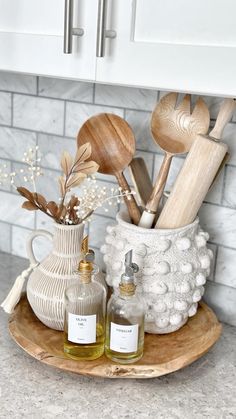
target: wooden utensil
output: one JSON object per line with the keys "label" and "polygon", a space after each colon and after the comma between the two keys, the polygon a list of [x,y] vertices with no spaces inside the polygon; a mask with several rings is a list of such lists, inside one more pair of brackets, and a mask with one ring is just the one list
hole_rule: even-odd
{"label": "wooden utensil", "polygon": [[145,206],[152,192],[153,186],[144,159],[140,157],[136,157],[134,158],[133,158],[129,165],[130,172],[134,186],[140,205]]}
{"label": "wooden utensil", "polygon": [[[218,114],[216,122],[212,130],[210,131],[209,136],[215,139],[216,140],[221,138],[224,129],[227,124],[231,119],[235,110],[236,106],[236,100],[234,99],[226,98],[222,103]],[[214,178],[210,187],[210,189],[211,189],[217,180],[220,173],[222,169],[225,165],[230,160],[230,156],[229,152],[227,152]]]}
{"label": "wooden utensil", "polygon": [[236,107],[236,99],[226,98],[222,103],[214,126],[212,130],[209,132],[209,136],[214,138],[216,140],[220,140],[222,136],[223,131],[228,122],[230,121],[232,117]]}
{"label": "wooden utensil", "polygon": [[[77,138],[77,141],[79,145],[90,142],[92,149],[92,153],[91,158],[99,164],[99,172],[102,173],[116,176],[118,183],[123,191],[131,192],[128,184],[122,172],[128,166],[132,159],[135,152],[135,139],[132,130],[126,121],[117,115],[105,113],[101,113],[90,118],[85,122],[79,131]],[[140,211],[133,196],[129,195],[125,200],[131,220],[134,224],[138,224],[140,217]]]}
{"label": "wooden utensil", "polygon": [[162,98],[154,110],[151,120],[151,129],[152,135],[155,141],[161,148],[165,152],[165,156],[155,183],[152,193],[140,220],[139,225],[146,228],[150,228],[154,220],[155,216],[166,182],[172,158],[175,155],[187,153],[190,149],[197,134],[206,134],[208,130],[210,121],[210,117],[208,109],[204,101],[199,97],[192,113],[190,111],[190,95],[186,95],[181,103],[176,107],[178,93],[170,93]]}
{"label": "wooden utensil", "polygon": [[204,199],[210,187],[214,181],[224,158],[227,152],[227,146],[223,143],[216,141],[220,138],[224,128],[231,118],[235,108],[235,101],[232,99],[225,99],[222,104],[214,127],[210,132],[209,137],[199,135],[196,139],[191,149],[179,174],[169,197],[164,207],[156,224],[155,228],[178,228],[193,222]]}

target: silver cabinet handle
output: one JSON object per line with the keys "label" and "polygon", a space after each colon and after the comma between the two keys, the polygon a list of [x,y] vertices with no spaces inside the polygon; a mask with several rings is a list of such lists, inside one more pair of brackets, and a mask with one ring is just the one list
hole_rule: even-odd
{"label": "silver cabinet handle", "polygon": [[84,30],[80,28],[73,28],[73,0],[65,0],[64,17],[64,50],[63,50],[65,54],[71,54],[72,52],[72,36],[83,36],[84,32]]}
{"label": "silver cabinet handle", "polygon": [[104,57],[105,53],[105,38],[115,38],[116,36],[116,32],[112,30],[106,30],[106,25],[107,5],[107,0],[99,0],[98,6],[98,10],[97,31],[97,39],[96,56],[99,57]]}

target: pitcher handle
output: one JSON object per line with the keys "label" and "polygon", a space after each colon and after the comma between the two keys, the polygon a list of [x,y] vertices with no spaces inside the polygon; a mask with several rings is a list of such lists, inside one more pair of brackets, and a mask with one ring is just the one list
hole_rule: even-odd
{"label": "pitcher handle", "polygon": [[50,240],[54,239],[53,238],[53,234],[46,230],[41,229],[33,231],[30,235],[29,235],[26,246],[27,255],[30,261],[30,263],[34,265],[35,264],[39,263],[36,258],[34,253],[33,246],[33,241],[36,237],[41,236],[48,238]]}

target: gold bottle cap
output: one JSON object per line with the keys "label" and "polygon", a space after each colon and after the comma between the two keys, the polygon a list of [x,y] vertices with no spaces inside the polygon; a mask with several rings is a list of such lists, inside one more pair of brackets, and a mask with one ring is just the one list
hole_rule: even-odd
{"label": "gold bottle cap", "polygon": [[91,272],[93,271],[94,267],[92,261],[93,263],[94,257],[94,252],[90,249],[88,247],[88,235],[83,239],[81,249],[82,256],[82,260],[79,262],[78,269],[79,273],[85,274],[85,275],[81,277],[81,281],[87,283],[91,281]]}

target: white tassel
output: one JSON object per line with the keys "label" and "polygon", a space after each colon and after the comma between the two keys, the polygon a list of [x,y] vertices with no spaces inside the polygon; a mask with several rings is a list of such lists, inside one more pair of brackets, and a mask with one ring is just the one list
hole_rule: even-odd
{"label": "white tassel", "polygon": [[33,269],[37,266],[38,266],[38,263],[34,264],[30,264],[29,268],[23,271],[22,272],[16,279],[14,284],[6,298],[2,303],[1,306],[5,312],[9,314],[13,313],[15,307],[19,301],[21,296],[21,294],[25,281],[28,277]]}

